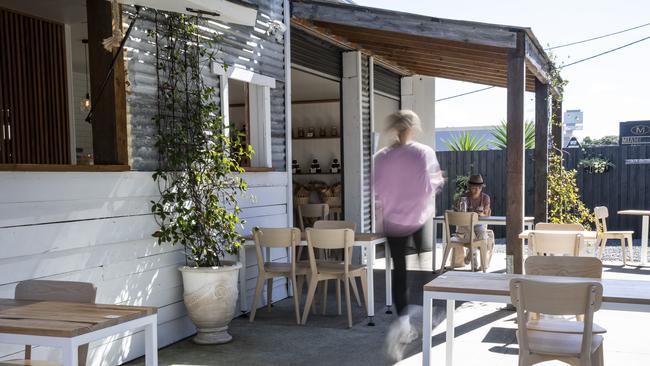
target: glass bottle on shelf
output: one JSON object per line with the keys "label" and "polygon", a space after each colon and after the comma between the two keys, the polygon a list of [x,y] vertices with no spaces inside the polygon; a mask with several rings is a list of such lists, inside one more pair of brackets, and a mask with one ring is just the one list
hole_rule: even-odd
{"label": "glass bottle on shelf", "polygon": [[292,160],[292,174],[299,174],[300,172],[300,168],[297,160]]}
{"label": "glass bottle on shelf", "polygon": [[468,201],[467,197],[460,197],[458,206],[458,211],[463,212],[467,212],[468,208]]}
{"label": "glass bottle on shelf", "polygon": [[332,126],[330,130],[330,136],[333,137],[338,137],[338,130],[337,126]]}
{"label": "glass bottle on shelf", "polygon": [[327,135],[327,129],[324,127],[320,127],[319,130],[319,137],[326,137]]}
{"label": "glass bottle on shelf", "polygon": [[306,136],[307,138],[311,138],[315,137],[315,132],[313,127],[312,127],[308,128],[308,129],[306,133]]}
{"label": "glass bottle on shelf", "polygon": [[305,134],[304,128],[298,128],[298,136],[299,138],[303,138]]}

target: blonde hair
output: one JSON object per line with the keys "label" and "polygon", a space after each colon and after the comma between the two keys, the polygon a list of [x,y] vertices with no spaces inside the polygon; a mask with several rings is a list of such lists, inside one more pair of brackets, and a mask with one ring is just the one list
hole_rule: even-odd
{"label": "blonde hair", "polygon": [[398,135],[410,129],[417,131],[421,131],[421,122],[417,114],[411,110],[400,110],[394,113],[393,113],[387,117],[387,124],[386,131],[395,131]]}

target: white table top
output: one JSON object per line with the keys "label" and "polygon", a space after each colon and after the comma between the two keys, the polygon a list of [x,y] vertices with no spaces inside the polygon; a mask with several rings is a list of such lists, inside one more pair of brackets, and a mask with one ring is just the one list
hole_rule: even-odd
{"label": "white table top", "polygon": [[553,230],[525,230],[519,234],[519,239],[528,239],[531,234],[536,232],[545,233],[555,234],[582,235],[586,239],[597,239],[597,231],[568,231],[561,230],[563,231]]}
{"label": "white table top", "polygon": [[[479,221],[495,222],[504,223],[505,225],[506,218],[505,216],[479,216]],[[524,222],[530,222],[530,223],[534,222],[534,217],[524,217]],[[434,220],[439,221],[444,221],[444,216],[440,215],[435,217],[434,216]]]}
{"label": "white table top", "polygon": [[618,214],[623,215],[629,215],[646,216],[650,216],[650,210],[622,210],[618,211]]}

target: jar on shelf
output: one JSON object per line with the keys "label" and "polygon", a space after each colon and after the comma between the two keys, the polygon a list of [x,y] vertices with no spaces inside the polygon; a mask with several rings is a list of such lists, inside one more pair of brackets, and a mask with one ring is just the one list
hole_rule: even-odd
{"label": "jar on shelf", "polygon": [[340,173],[341,169],[341,166],[338,160],[338,159],[334,158],[331,164],[331,173],[335,174]]}
{"label": "jar on shelf", "polygon": [[321,169],[317,159],[313,159],[310,168],[310,173],[313,174],[321,173]]}
{"label": "jar on shelf", "polygon": [[315,131],[313,127],[312,127],[308,128],[308,129],[306,133],[306,137],[308,138],[312,138],[315,137]]}
{"label": "jar on shelf", "polygon": [[319,130],[319,137],[326,137],[327,135],[327,129],[324,127],[320,127]]}
{"label": "jar on shelf", "polygon": [[292,160],[292,174],[299,174],[300,172],[300,168],[297,160]]}
{"label": "jar on shelf", "polygon": [[338,137],[339,135],[338,131],[338,127],[336,126],[332,126],[330,129],[330,136],[333,137]]}

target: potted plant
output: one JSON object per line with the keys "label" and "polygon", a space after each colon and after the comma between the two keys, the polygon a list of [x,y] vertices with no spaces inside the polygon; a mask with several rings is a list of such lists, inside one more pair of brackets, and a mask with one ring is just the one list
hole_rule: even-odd
{"label": "potted plant", "polygon": [[244,170],[240,165],[241,161],[251,156],[253,150],[242,143],[242,137],[235,128],[225,126],[217,104],[218,92],[211,83],[209,69],[216,51],[213,40],[206,39],[204,33],[199,37],[201,19],[175,14],[168,14],[156,22],[156,29],[150,33],[157,46],[158,113],[155,118],[158,128],[156,139],[160,165],[153,177],[160,187],[160,199],[152,202],[152,210],[160,227],[155,234],[160,244],[183,245],[186,255],[186,266],[181,267],[184,290],[184,301],[190,317],[198,329],[193,341],[202,344],[216,344],[228,342],[233,338],[227,333],[228,325],[234,316],[238,293],[238,275],[241,264],[225,260],[226,255],[236,253],[243,240],[238,230],[244,222],[239,217],[240,209],[236,198],[248,187],[241,174]]}

